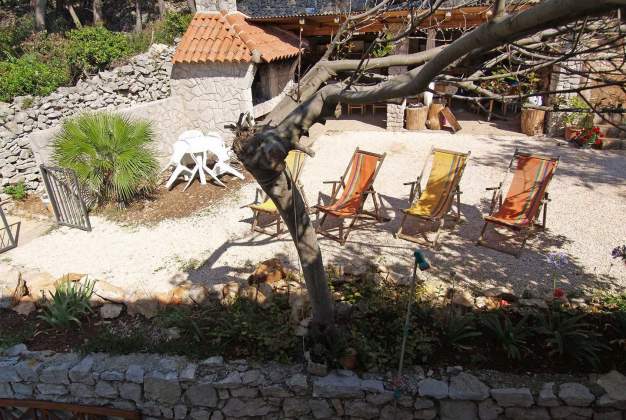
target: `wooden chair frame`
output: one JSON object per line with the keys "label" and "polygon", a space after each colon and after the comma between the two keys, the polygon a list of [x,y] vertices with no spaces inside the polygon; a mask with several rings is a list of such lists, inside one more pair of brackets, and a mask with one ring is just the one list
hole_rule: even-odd
{"label": "wooden chair frame", "polygon": [[[253,211],[253,221],[251,227],[251,231],[265,234],[273,237],[278,236],[285,232],[281,217],[278,212],[266,212],[256,208],[250,207],[256,204],[260,204],[270,198],[261,188],[257,188],[255,194],[255,201],[247,206]],[[300,183],[299,179],[303,169],[304,163],[303,161],[298,171],[296,174],[290,174],[292,180],[302,196],[306,209],[309,210],[309,205],[305,196],[302,184]],[[260,219],[263,215],[274,218],[273,220],[266,224],[262,224]],[[298,152],[302,154],[301,159],[306,159],[306,155],[302,152]],[[288,170],[287,166],[284,170]]]}
{"label": "wooden chair frame", "polygon": [[[333,181],[324,181],[323,184],[332,184],[332,189],[330,203],[334,203],[337,199],[340,192],[346,186],[345,181],[356,155],[359,153],[375,157],[379,159],[376,170],[371,180],[363,191],[358,211],[353,216],[335,217],[341,220],[341,224],[337,228],[325,229],[323,227],[328,215],[322,208],[318,198],[318,205],[315,206],[318,219],[318,224],[316,228],[316,233],[338,242],[343,246],[352,231],[377,223],[382,222],[383,218],[380,212],[382,204],[379,197],[373,186],[387,153],[379,154],[362,150],[357,147],[350,160],[343,175],[339,180]],[[364,211],[363,208],[366,201],[371,195],[374,206],[374,212]],[[375,222],[366,223],[361,220],[367,216],[372,217]],[[344,228],[343,219],[352,219],[347,227]],[[338,234],[334,236],[331,232],[338,229]],[[324,212],[324,215],[319,220],[319,212]]]}
{"label": "wooden chair frame", "polygon": [[348,115],[351,115],[353,110],[358,110],[362,116],[365,114],[366,108],[366,104],[354,104],[348,103],[347,106]]}
{"label": "wooden chair frame", "polygon": [[[428,162],[435,152],[451,153],[465,157],[465,161],[459,170],[457,178],[450,194],[455,194],[457,210],[455,218],[456,224],[461,220],[460,199],[462,192],[459,185],[471,154],[471,152],[465,153],[460,153],[455,151],[431,147],[430,153],[425,161],[421,171],[419,175],[415,181],[407,182],[402,185],[410,186],[409,203],[409,208],[413,205],[416,199],[419,200],[422,194],[421,184]],[[427,217],[410,214],[403,210],[403,216],[399,227],[394,236],[406,240],[416,243],[421,243],[420,237],[416,235],[410,235],[403,232],[404,225],[410,216],[421,221],[428,222],[437,222],[439,223],[435,232],[435,238],[430,242],[424,231],[419,232],[426,243],[436,248],[441,237],[442,230],[445,224],[445,217],[452,209],[455,199],[453,198],[449,203],[448,208],[443,211],[441,217]]]}
{"label": "wooden chair frame", "polygon": [[[513,226],[492,220],[486,220],[481,231],[477,244],[478,245],[493,249],[513,256],[519,258],[530,236],[537,230],[545,230],[547,218],[547,207],[550,200],[547,189],[555,171],[556,171],[560,157],[553,157],[522,152],[516,148],[503,179],[498,186],[494,187],[486,188],[486,191],[493,191],[490,206],[489,215],[493,214],[503,205],[502,192],[502,188],[513,167],[514,162],[521,157],[532,157],[556,162],[555,168],[545,181],[547,184],[539,205],[535,214],[531,217],[527,226]],[[489,243],[486,238],[487,230],[489,223],[509,229],[516,235],[520,236],[522,241],[518,249],[513,249]],[[541,224],[535,221],[541,216]]]}

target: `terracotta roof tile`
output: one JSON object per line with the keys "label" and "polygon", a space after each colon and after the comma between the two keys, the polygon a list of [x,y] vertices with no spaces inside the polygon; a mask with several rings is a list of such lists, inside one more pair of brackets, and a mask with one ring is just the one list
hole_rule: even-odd
{"label": "terracotta roof tile", "polygon": [[299,40],[294,34],[276,27],[251,24],[246,21],[246,16],[241,13],[208,12],[210,13],[196,13],[177,48],[173,58],[174,63],[236,62],[250,62],[254,51],[258,51],[262,60],[266,62],[292,57],[298,54]]}

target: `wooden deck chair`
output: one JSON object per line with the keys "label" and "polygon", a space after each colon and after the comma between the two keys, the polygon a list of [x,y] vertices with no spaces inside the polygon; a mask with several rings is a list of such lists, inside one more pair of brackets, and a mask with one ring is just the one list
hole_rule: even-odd
{"label": "wooden deck chair", "polygon": [[[399,228],[396,234],[397,237],[414,242],[419,242],[419,237],[415,235],[410,235],[403,232],[404,225],[409,218],[416,218],[422,221],[439,222],[432,244],[436,248],[445,220],[445,216],[451,211],[455,196],[457,205],[456,221],[460,221],[460,197],[461,193],[459,185],[470,154],[434,148],[432,148],[430,153],[433,157],[432,168],[424,191],[421,190],[421,183],[429,158],[425,163],[419,176],[416,181],[406,183],[403,185],[410,185],[411,189],[409,199],[410,207],[402,210],[404,214]],[[424,239],[429,242],[426,234],[422,233]]]}
{"label": "wooden deck chair", "polygon": [[[357,147],[344,174],[339,181],[327,181],[323,184],[333,184],[330,204],[325,206],[319,204],[315,206],[318,215],[324,213],[316,229],[317,233],[337,241],[342,245],[344,245],[350,232],[365,226],[365,223],[360,223],[364,217],[368,216],[372,217],[378,222],[382,221],[379,200],[373,185],[386,154],[378,154],[361,150]],[[324,227],[328,214],[341,220],[339,227],[329,228]],[[363,211],[366,199],[372,196],[375,212]],[[350,224],[344,229],[344,219],[351,219]],[[331,234],[331,232],[338,228],[338,235]]]}
{"label": "wooden deck chair", "polygon": [[[253,220],[251,230],[273,236],[277,236],[284,232],[283,228],[278,210],[274,202],[259,188],[256,195],[255,203],[249,205],[253,212]],[[294,183],[302,190],[299,180],[305,162],[306,154],[300,151],[292,150],[288,154],[285,160],[286,164],[286,168],[289,172]],[[274,224],[276,228],[275,232],[269,230]],[[262,195],[263,200],[257,200]],[[303,196],[306,205],[306,199],[303,194]],[[266,219],[265,222],[261,219]],[[308,204],[305,206],[308,208]]]}
{"label": "wooden deck chair", "polygon": [[[545,229],[547,213],[547,204],[549,200],[547,189],[549,184],[558,165],[559,157],[548,157],[524,153],[516,149],[507,171],[507,175],[515,168],[507,196],[502,200],[502,188],[504,181],[496,187],[486,189],[493,192],[489,215],[484,217],[485,222],[479,239],[478,244],[518,257],[523,249],[530,234],[536,228]],[[512,230],[516,234],[521,235],[522,241],[518,251],[490,244],[486,240],[486,234],[489,223]],[[543,215],[541,223],[536,222],[543,209]]]}

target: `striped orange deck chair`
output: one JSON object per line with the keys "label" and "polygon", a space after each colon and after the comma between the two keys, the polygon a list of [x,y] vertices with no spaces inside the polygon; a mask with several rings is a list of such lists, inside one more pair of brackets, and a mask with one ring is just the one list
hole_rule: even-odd
{"label": "striped orange deck chair", "polygon": [[[247,206],[253,211],[253,220],[251,230],[273,236],[277,236],[283,233],[284,229],[281,223],[281,218],[274,202],[259,187],[256,193],[255,202]],[[302,191],[302,187],[299,180],[304,165],[306,154],[300,151],[291,150],[285,159],[286,168],[297,187]],[[269,229],[275,226],[275,232]],[[259,197],[264,197],[260,201]]]}
{"label": "striped orange deck chair", "polygon": [[[318,214],[323,213],[322,217],[319,221],[316,231],[320,234],[337,241],[344,246],[350,232],[371,224],[364,221],[367,216],[374,218],[376,222],[382,221],[378,196],[372,185],[375,180],[386,155],[364,151],[357,148],[344,174],[339,181],[327,181],[323,184],[333,184],[332,191],[329,205],[319,205],[315,206]],[[324,225],[329,215],[340,220],[339,227],[329,228]],[[364,211],[363,208],[367,197],[371,197],[374,204],[374,212]],[[344,224],[344,219],[352,219],[346,229]],[[331,234],[333,230],[338,230],[338,235]]]}
{"label": "striped orange deck chair", "polygon": [[[549,198],[547,190],[549,184],[558,165],[559,157],[548,157],[524,153],[516,149],[508,168],[507,175],[515,165],[515,168],[507,195],[503,201],[502,194],[503,181],[496,187],[486,189],[493,192],[489,215],[485,216],[485,224],[482,229],[478,244],[492,248],[518,257],[523,249],[530,234],[535,228],[545,229]],[[489,224],[510,229],[517,235],[521,235],[522,241],[519,249],[515,250],[491,244],[486,239],[486,235]],[[543,209],[543,215],[541,223],[536,222]]]}

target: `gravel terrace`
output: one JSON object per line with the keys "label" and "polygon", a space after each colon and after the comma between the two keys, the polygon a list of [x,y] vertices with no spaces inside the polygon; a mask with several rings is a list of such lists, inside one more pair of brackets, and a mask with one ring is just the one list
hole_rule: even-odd
{"label": "gravel terrace", "polygon": [[[461,184],[463,222],[443,237],[443,247],[437,251],[425,248],[434,268],[428,275],[447,281],[456,273],[456,281],[470,287],[505,285],[519,292],[527,288],[542,293],[552,288],[552,269],[544,258],[549,251],[563,251],[570,261],[559,273],[561,288],[603,289],[626,286],[626,265],[611,258],[611,249],[626,242],[626,156],[623,152],[579,150],[554,140],[519,136],[450,134],[445,132],[419,133],[375,131],[328,131],[314,142],[316,157],[307,161],[302,179],[310,205],[318,201],[318,192],[329,194],[329,187],[321,182],[341,176],[355,148],[388,153],[375,186],[381,195],[389,222],[352,234],[344,248],[326,238],[320,241],[326,262],[341,263],[368,260],[383,263],[402,276],[408,274],[415,244],[392,238],[400,218],[396,208],[407,206],[408,190],[401,183],[415,179],[431,146],[473,152]],[[250,233],[250,210],[243,207],[254,199],[255,184],[247,184],[230,196],[215,203],[195,216],[184,219],[168,220],[149,226],[123,226],[99,217],[91,218],[94,229],[91,233],[65,228],[59,228],[3,255],[14,264],[59,275],[69,272],[87,273],[93,278],[102,279],[129,290],[164,291],[170,288],[173,275],[180,271],[188,271],[190,280],[209,284],[246,276],[245,267],[264,259],[280,256],[297,268],[294,248],[287,235],[277,239]],[[550,188],[551,200],[548,215],[548,230],[533,237],[520,259],[474,244],[482,227],[481,216],[488,210],[490,195],[484,189],[499,183],[516,146],[537,153],[561,155],[561,162]]]}

